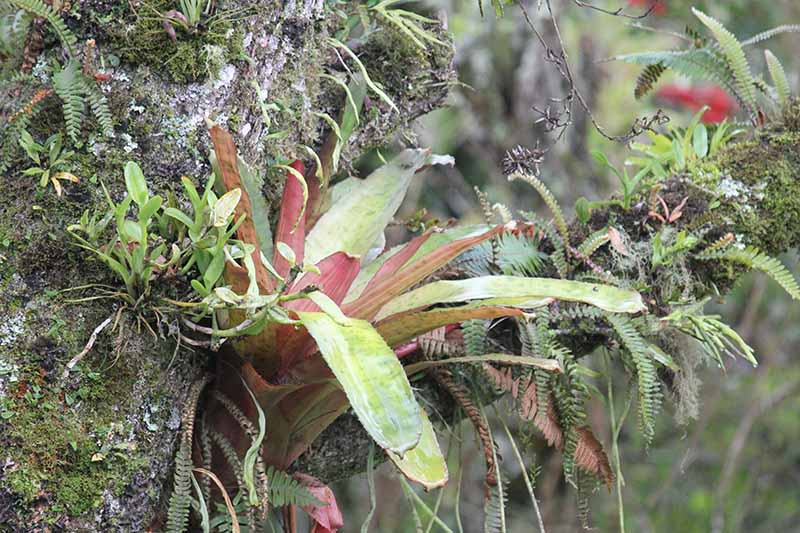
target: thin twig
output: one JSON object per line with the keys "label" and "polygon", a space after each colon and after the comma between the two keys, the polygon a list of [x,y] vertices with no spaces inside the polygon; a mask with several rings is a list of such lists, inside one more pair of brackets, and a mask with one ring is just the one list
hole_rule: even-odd
{"label": "thin twig", "polygon": [[69,375],[71,369],[77,365],[89,352],[92,348],[98,336],[111,322],[116,313],[112,313],[102,322],[95,328],[83,350],[68,362],[62,375],[62,379],[66,379]]}

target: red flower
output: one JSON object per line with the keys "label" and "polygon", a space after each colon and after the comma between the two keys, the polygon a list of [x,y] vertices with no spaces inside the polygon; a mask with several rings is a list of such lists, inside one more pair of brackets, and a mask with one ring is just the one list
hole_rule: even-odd
{"label": "red flower", "polygon": [[665,0],[628,0],[628,4],[635,7],[652,8],[652,13],[656,15],[664,15],[667,9],[666,5]]}
{"label": "red flower", "polygon": [[710,107],[703,115],[702,123],[718,123],[731,116],[739,109],[735,100],[719,86],[713,85],[685,86],[673,83],[665,85],[656,92],[656,98],[679,109],[687,109],[695,112],[705,105]]}

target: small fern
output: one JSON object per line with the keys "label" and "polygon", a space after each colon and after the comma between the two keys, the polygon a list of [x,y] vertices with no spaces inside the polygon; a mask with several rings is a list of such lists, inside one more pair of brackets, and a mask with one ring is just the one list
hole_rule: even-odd
{"label": "small fern", "polygon": [[63,114],[66,126],[67,133],[74,142],[78,142],[80,135],[80,128],[83,120],[85,109],[85,104],[83,96],[83,90],[82,75],[80,72],[80,66],[77,61],[69,61],[60,72],[56,72],[53,76],[54,90],[63,103]]}
{"label": "small fern", "polygon": [[191,386],[182,412],[180,442],[175,459],[175,469],[173,485],[173,491],[170,497],[167,518],[166,530],[170,533],[184,533],[188,525],[191,500],[193,468],[192,459],[192,445],[195,416],[200,395],[211,378],[204,376],[194,382]]}
{"label": "small fern", "polygon": [[502,273],[508,275],[537,276],[542,270],[548,255],[539,250],[538,240],[524,235],[503,234],[498,239],[497,263]]}
{"label": "small fern", "polygon": [[623,315],[608,313],[607,318],[620,338],[623,346],[630,356],[636,371],[638,384],[639,414],[640,429],[648,446],[652,441],[655,431],[656,416],[660,408],[662,396],[655,365],[651,357],[647,342],[638,332],[629,318]]}
{"label": "small fern", "polygon": [[484,533],[506,533],[506,518],[505,511],[507,499],[507,490],[508,482],[503,480],[489,489],[488,497],[484,504]]}
{"label": "small fern", "polygon": [[656,64],[647,65],[642,71],[637,78],[634,93],[636,100],[640,99],[650,92],[661,76],[666,70],[666,68],[663,63],[654,63]]}
{"label": "small fern", "polygon": [[30,13],[38,17],[46,19],[66,49],[71,58],[74,54],[74,48],[77,43],[77,39],[73,33],[68,28],[59,14],[50,6],[46,4],[41,0],[8,0],[11,5]]}
{"label": "small fern", "polygon": [[588,258],[592,256],[598,249],[610,240],[609,231],[606,227],[589,235],[578,247],[578,252],[582,255]]}
{"label": "small fern", "polygon": [[296,480],[289,476],[286,472],[278,470],[271,466],[267,469],[267,476],[269,480],[269,499],[272,505],[276,507],[281,507],[289,505],[306,506],[318,506],[325,505],[312,495],[310,491]]}
{"label": "small fern", "polygon": [[695,257],[701,260],[711,260],[716,259],[725,260],[741,264],[748,268],[762,271],[776,282],[795,300],[800,300],[800,286],[790,271],[777,259],[764,254],[757,247],[749,246],[745,250],[731,247],[717,252],[702,252]]}
{"label": "small fern", "polygon": [[738,92],[751,114],[757,109],[756,98],[753,85],[754,79],[745,55],[742,45],[731,32],[726,29],[720,22],[697,9],[692,7],[693,14],[710,30],[728,61],[736,80]]}
{"label": "small fern", "polygon": [[787,77],[783,67],[775,55],[769,50],[765,50],[765,57],[768,69],[777,93],[778,102],[781,108],[785,108],[789,101],[791,94]]}
{"label": "small fern", "polygon": [[63,112],[67,133],[74,143],[79,143],[81,127],[85,116],[87,103],[104,136],[113,136],[113,122],[107,100],[97,87],[95,82],[86,77],[82,72],[82,68],[77,60],[70,60],[61,70],[53,75],[54,90],[63,103]]}
{"label": "small fern", "polygon": [[527,183],[533,187],[539,194],[552,212],[556,227],[565,245],[569,245],[569,236],[566,221],[560,206],[555,198],[546,186],[535,175],[515,173],[508,177],[509,181],[521,180]]}

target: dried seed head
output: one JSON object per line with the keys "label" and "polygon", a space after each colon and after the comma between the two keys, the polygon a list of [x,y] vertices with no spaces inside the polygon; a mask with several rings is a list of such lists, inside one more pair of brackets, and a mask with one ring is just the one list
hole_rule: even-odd
{"label": "dried seed head", "polygon": [[540,172],[539,166],[543,160],[544,152],[538,148],[531,150],[525,147],[518,145],[517,147],[507,152],[502,162],[503,172],[506,176],[516,173],[538,176]]}

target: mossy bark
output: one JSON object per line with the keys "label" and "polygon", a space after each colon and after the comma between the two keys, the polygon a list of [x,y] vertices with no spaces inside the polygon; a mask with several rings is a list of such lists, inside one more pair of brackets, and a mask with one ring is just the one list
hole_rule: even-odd
{"label": "mossy bark", "polygon": [[[308,159],[303,145],[319,149],[330,129],[315,112],[337,117],[346,99],[343,90],[320,74],[347,72],[326,41],[343,22],[319,0],[256,3],[243,0],[216,3],[217,17],[188,32],[178,29],[174,43],[163,29],[160,13],[177,8],[177,1],[129,2],[86,0],[75,2],[64,18],[81,43],[92,38],[110,79],[99,83],[111,106],[115,137],[102,137],[88,119],[70,171],[81,178],[81,184],[67,184],[61,199],[20,173],[27,165],[21,153],[0,180],[4,192],[0,207],[0,531],[142,531],[158,521],[168,494],[181,410],[190,385],[209,365],[209,354],[177,348],[167,331],[154,326],[155,336],[128,311],[116,315],[120,303],[112,298],[77,302],[69,300],[96,294],[91,291],[59,292],[89,284],[117,284],[108,270],[72,244],[66,230],[84,211],[104,204],[100,180],[117,200],[123,193],[122,165],[129,159],[141,164],[153,193],[177,192],[182,174],[202,181],[209,171],[206,117],[231,129],[244,159],[261,168],[296,157]],[[393,112],[378,99],[368,101],[360,126],[342,152],[344,166],[372,146],[384,145],[418,116],[441,105],[453,80],[452,47],[417,48],[388,26],[357,50],[375,81],[380,82],[401,111]],[[30,131],[39,141],[63,128],[60,104],[54,95],[31,126]],[[84,360],[64,379],[65,364],[88,342],[93,330],[109,316],[113,319]],[[62,50],[51,35],[37,66],[62,62]],[[273,204],[283,184],[277,173],[270,174],[262,192]],[[281,104],[266,124],[259,100]],[[324,476],[324,464],[316,472]]]}

